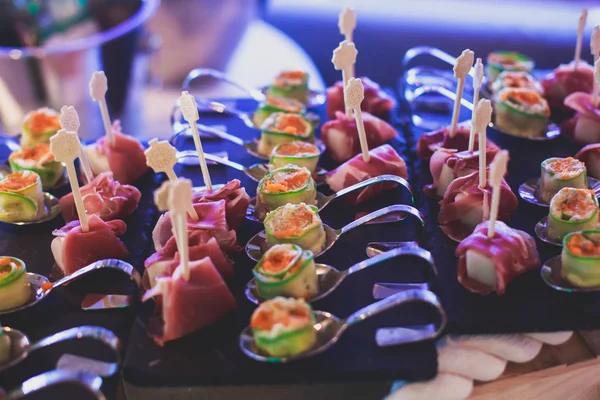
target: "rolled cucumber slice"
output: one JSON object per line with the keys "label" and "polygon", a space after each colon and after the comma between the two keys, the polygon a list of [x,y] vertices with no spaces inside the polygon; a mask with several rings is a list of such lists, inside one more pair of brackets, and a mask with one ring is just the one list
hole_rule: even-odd
{"label": "rolled cucumber slice", "polygon": [[0,221],[9,222],[31,221],[36,219],[38,215],[38,208],[36,203],[30,198],[16,193],[8,192],[0,192]]}

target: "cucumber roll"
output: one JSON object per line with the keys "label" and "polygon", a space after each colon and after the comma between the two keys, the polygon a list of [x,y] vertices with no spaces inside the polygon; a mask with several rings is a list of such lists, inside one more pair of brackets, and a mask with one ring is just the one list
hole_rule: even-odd
{"label": "cucumber roll", "polygon": [[267,94],[269,95],[287,97],[297,100],[304,104],[308,102],[309,93],[308,86],[308,81],[309,77],[307,73],[302,71],[283,71],[276,77],[274,82],[268,89]]}
{"label": "cucumber roll", "polygon": [[503,71],[520,71],[531,72],[535,65],[532,59],[520,53],[507,51],[497,51],[489,54],[487,58],[486,75],[487,78],[490,83],[494,82]]}
{"label": "cucumber roll", "polygon": [[314,130],[312,124],[300,114],[294,114],[277,112],[279,113],[274,113],[265,120],[261,126],[261,138],[258,147],[258,152],[263,155],[270,156],[274,147],[282,143],[291,142],[298,140],[314,143]]}
{"label": "cucumber roll", "polygon": [[326,234],[321,220],[319,216],[317,207],[303,203],[298,204],[287,204],[276,209],[268,213],[264,221],[266,236],[266,241],[269,247],[279,244],[289,243],[298,245],[304,249],[312,251],[314,254],[318,254],[326,244]]}
{"label": "cucumber roll", "polygon": [[270,163],[272,168],[279,168],[289,164],[291,164],[306,168],[314,175],[316,171],[318,162],[321,152],[318,147],[311,143],[296,140],[291,142],[283,143],[275,146],[271,154]]}
{"label": "cucumber roll", "polygon": [[39,215],[45,211],[44,206],[44,196],[40,177],[37,173],[30,171],[18,171],[5,176],[0,182],[0,221],[9,222],[22,222],[35,220]]}
{"label": "cucumber roll", "polygon": [[561,276],[572,284],[579,287],[592,287],[600,285],[600,230],[586,230],[586,231],[570,233],[563,240],[563,247],[561,255]]}
{"label": "cucumber roll", "polygon": [[534,90],[541,93],[542,89],[540,84],[529,72],[523,71],[503,71],[492,84],[492,90],[495,96],[502,90],[506,88],[518,88]]}
{"label": "cucumber roll", "polygon": [[545,160],[541,163],[541,178],[539,190],[540,197],[548,204],[559,190],[565,187],[584,189],[588,189],[587,172],[585,164],[578,160],[572,157],[562,158],[553,157]]}
{"label": "cucumber roll", "polygon": [[270,299],[280,296],[308,299],[315,297],[318,292],[318,279],[316,269],[312,252],[302,249],[300,246],[292,244],[279,244],[270,248],[264,255],[256,266],[253,271],[256,281],[258,292],[263,299]]}
{"label": "cucumber roll", "polygon": [[253,331],[255,343],[259,349],[271,356],[276,357],[294,356],[305,352],[312,348],[316,342],[317,336],[314,329],[315,319],[311,306],[301,299],[290,299],[281,297],[261,303],[253,313],[250,325]]}
{"label": "cucumber roll", "polygon": [[317,192],[315,183],[309,170],[295,165],[290,164],[284,167],[276,169],[268,173],[258,184],[257,193],[256,209],[258,218],[264,218],[268,212],[289,203],[296,204],[302,203],[315,204]]}
{"label": "cucumber roll", "polygon": [[305,108],[304,104],[294,99],[281,96],[277,96],[269,95],[265,103],[260,105],[258,109],[254,112],[253,121],[254,125],[258,127],[262,125],[265,120],[272,114],[277,112],[305,114]]}
{"label": "cucumber roll", "polygon": [[545,135],[549,124],[550,110],[546,100],[536,90],[519,88],[506,88],[499,92],[495,100],[495,122],[498,129],[515,136],[526,137],[540,137]]}
{"label": "cucumber roll", "polygon": [[48,108],[41,108],[37,110],[29,112],[25,118],[22,127],[21,146],[31,146],[42,143],[49,143],[52,136],[58,132],[61,128],[59,120],[59,115],[55,110]]}
{"label": "cucumber roll", "polygon": [[54,160],[54,156],[50,151],[49,144],[38,144],[34,146],[22,148],[22,150],[14,152],[8,157],[12,172],[27,170],[37,173],[40,177],[43,189],[48,189],[53,187],[56,183],[64,174],[64,168],[63,164]]}
{"label": "cucumber roll", "polygon": [[0,257],[0,311],[5,311],[19,307],[28,302],[32,294],[26,272],[25,263],[20,259],[12,257]]}
{"label": "cucumber roll", "polygon": [[589,229],[596,229],[598,222],[598,202],[593,191],[588,189],[563,188],[553,197],[550,206],[547,228],[547,232],[548,236],[555,240],[561,240],[569,233]]}

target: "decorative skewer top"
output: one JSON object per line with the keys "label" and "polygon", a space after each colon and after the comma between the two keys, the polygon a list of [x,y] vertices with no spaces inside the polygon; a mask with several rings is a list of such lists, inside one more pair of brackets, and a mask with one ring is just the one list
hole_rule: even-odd
{"label": "decorative skewer top", "polygon": [[457,59],[454,67],[453,68],[455,78],[460,79],[464,79],[469,72],[474,62],[474,52],[466,48]]}
{"label": "decorative skewer top", "polygon": [[50,150],[53,154],[56,160],[60,162],[71,163],[81,154],[81,145],[78,137],[76,133],[61,129],[55,135],[50,138]]}
{"label": "decorative skewer top", "polygon": [[600,54],[600,25],[596,25],[592,33],[590,42],[590,46],[591,54],[595,56],[596,56]]}
{"label": "decorative skewer top", "polygon": [[486,129],[490,122],[493,110],[490,100],[486,99],[481,99],[476,107],[475,117],[476,131],[480,133],[486,132]]}
{"label": "decorative skewer top", "polygon": [[475,90],[479,90],[482,86],[483,77],[484,71],[483,63],[481,58],[477,58],[476,62],[473,68],[474,68],[473,73],[474,71],[473,80],[473,86]]}
{"label": "decorative skewer top", "polygon": [[508,151],[502,150],[496,154],[490,166],[489,180],[490,184],[493,188],[499,187],[504,176],[505,176],[509,157],[508,155]]}
{"label": "decorative skewer top", "polygon": [[356,61],[357,56],[358,52],[356,48],[354,43],[344,40],[340,44],[333,52],[332,62],[336,70],[344,70],[352,66]]}
{"label": "decorative skewer top", "polygon": [[353,32],[356,27],[356,14],[353,8],[345,7],[341,12],[339,16],[338,23],[339,30],[341,34],[345,36],[347,40],[351,40]]}
{"label": "decorative skewer top", "polygon": [[181,96],[179,100],[180,100],[180,108],[185,120],[190,124],[197,121],[199,118],[197,107],[195,100],[192,95],[190,95],[188,91],[183,91]]}
{"label": "decorative skewer top", "polygon": [[360,110],[360,106],[364,98],[364,87],[362,81],[359,79],[354,78],[350,78],[346,87],[346,90],[344,94],[346,104],[352,109],[356,110]]}
{"label": "decorative skewer top", "polygon": [[63,106],[60,113],[59,120],[61,127],[66,130],[70,132],[78,132],[80,127],[80,122],[79,117],[77,112],[73,106]]}
{"label": "decorative skewer top", "polygon": [[150,167],[157,173],[162,172],[172,171],[177,161],[176,150],[167,140],[159,141],[155,138],[149,141],[149,148],[144,151],[146,156],[147,164]]}
{"label": "decorative skewer top", "polygon": [[170,181],[164,181],[159,188],[155,190],[154,195],[154,202],[158,210],[162,212],[169,210],[169,195],[170,191],[171,183]]}
{"label": "decorative skewer top", "polygon": [[585,8],[583,8],[580,16],[578,26],[578,30],[577,28],[578,35],[582,35],[587,21],[588,14],[588,10]]}
{"label": "decorative skewer top", "polygon": [[97,102],[102,101],[104,98],[108,89],[108,85],[107,78],[104,71],[97,71],[93,73],[93,74],[89,84],[90,94],[93,100]]}

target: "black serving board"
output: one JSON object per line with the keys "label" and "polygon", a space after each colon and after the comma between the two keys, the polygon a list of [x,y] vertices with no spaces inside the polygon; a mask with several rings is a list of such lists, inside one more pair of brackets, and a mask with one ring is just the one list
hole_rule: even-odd
{"label": "black serving board", "polygon": [[[238,345],[239,334],[248,323],[255,306],[244,297],[244,287],[252,275],[253,262],[242,252],[235,255],[235,276],[227,282],[238,303],[237,309],[225,318],[212,326],[161,347],[157,346],[147,332],[146,325],[153,309],[153,303],[144,306],[133,327],[124,365],[124,377],[137,386],[166,386],[307,383],[317,381],[340,381],[402,379],[419,380],[434,377],[437,367],[435,346],[432,342],[378,349],[374,339],[375,329],[382,327],[422,324],[432,322],[431,310],[426,306],[416,304],[393,310],[350,328],[333,348],[314,358],[288,364],[267,364],[254,361],[243,354]],[[328,311],[340,317],[346,317],[358,309],[373,303],[372,290],[374,282],[408,282],[423,279],[413,259],[399,259],[347,279],[330,297],[314,304],[315,309]],[[368,242],[375,240],[415,240],[416,225],[407,220],[389,225],[373,225],[356,229],[340,239],[333,248],[317,260],[344,269],[366,258],[365,249]],[[224,141],[205,139],[202,144],[206,152],[227,151],[231,160],[247,166],[259,161],[245,152],[242,148]],[[336,228],[353,220],[356,212],[365,207],[355,208],[340,199],[336,204],[332,204],[321,215],[325,222]],[[225,125],[229,132],[245,139],[257,137],[259,132],[249,128],[233,117],[208,115],[201,115],[202,123],[209,125]],[[255,195],[256,184],[240,172],[224,166],[210,166],[213,184],[224,183],[235,178],[240,179],[251,197]],[[195,186],[204,185],[199,167],[176,166],[176,174],[192,179]],[[262,225],[246,221],[238,232],[239,242],[243,244],[254,234],[262,230]],[[400,189],[389,196],[381,196],[373,203],[365,205],[375,208],[396,203],[402,197]],[[255,102],[237,99],[235,106],[250,112],[255,106]],[[405,142],[399,139],[393,144],[402,155],[405,150]],[[185,147],[194,148],[190,137]]]}
{"label": "black serving board", "polygon": [[[405,100],[401,106],[402,120],[401,124],[404,129],[415,169],[413,184],[420,210],[427,218],[425,247],[433,253],[439,273],[434,289],[444,305],[448,318],[447,332],[459,334],[480,333],[512,333],[538,331],[556,331],[600,328],[600,295],[591,293],[587,294],[562,293],[550,288],[541,280],[539,267],[530,271],[509,283],[506,293],[501,296],[495,294],[485,295],[473,294],[457,282],[455,251],[457,244],[445,236],[439,228],[437,221],[439,210],[438,200],[425,196],[422,190],[423,186],[432,182],[428,163],[417,158],[415,154],[416,142],[424,130],[413,127],[411,120],[411,109]],[[548,209],[527,203],[518,196],[519,185],[529,179],[540,175],[540,164],[544,159],[554,156],[564,157],[573,155],[582,147],[561,136],[551,141],[530,141],[505,134],[488,127],[487,134],[489,139],[510,152],[507,181],[519,200],[519,208],[508,225],[527,232],[535,238],[542,262],[561,253],[561,248],[547,244],[539,240],[534,232],[534,225],[548,213]],[[449,124],[450,116],[446,114],[427,114],[427,119],[437,121],[441,124]],[[471,113],[463,109],[459,121],[471,119]]]}

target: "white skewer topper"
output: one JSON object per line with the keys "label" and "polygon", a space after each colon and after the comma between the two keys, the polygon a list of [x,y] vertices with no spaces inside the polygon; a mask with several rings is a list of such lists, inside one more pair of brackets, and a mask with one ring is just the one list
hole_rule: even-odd
{"label": "white skewer topper", "polygon": [[594,63],[597,61],[600,55],[600,25],[596,25],[592,33],[590,43],[590,51],[594,58]]}
{"label": "white skewer topper", "polygon": [[[340,43],[340,44],[333,52],[332,62],[336,70],[341,70],[344,90],[345,91],[349,80],[352,76],[352,66],[355,64],[358,52],[354,44],[345,40]],[[346,116],[349,121],[352,117],[351,108],[346,105]]]}
{"label": "white skewer topper", "polygon": [[[148,149],[144,150],[147,165],[157,173],[165,173],[171,182],[177,180],[177,177],[174,171],[174,165],[177,163],[176,150],[167,140],[159,141],[155,138],[150,140]],[[188,212],[194,221],[197,221],[199,218],[197,213],[193,207],[191,201],[188,207]]]}
{"label": "white skewer topper", "polygon": [[115,145],[114,136],[112,130],[112,126],[105,97],[105,95],[108,89],[107,78],[104,71],[95,71],[93,74],[89,84],[90,94],[94,101],[98,102],[100,109],[105,130],[105,133],[111,147]]}
{"label": "white skewer topper", "polygon": [[486,174],[486,168],[487,164],[486,157],[486,129],[491,120],[492,110],[492,106],[490,100],[486,99],[481,99],[477,105],[476,112],[475,122],[479,140],[479,186],[483,189],[485,188],[487,183]]}
{"label": "white skewer topper", "polygon": [[345,104],[353,111],[356,122],[363,159],[365,162],[369,162],[370,158],[369,151],[364,124],[362,116],[362,112],[360,106],[364,98],[364,87],[362,82],[360,79],[350,78],[344,91],[345,93]]}
{"label": "white skewer topper", "polygon": [[[353,42],[353,32],[356,27],[357,20],[356,19],[356,14],[353,8],[345,7],[341,12],[338,19],[338,26],[341,34],[344,35],[346,41]],[[351,76],[354,77],[355,76],[354,63],[351,67]]]}
{"label": "white skewer topper", "polygon": [[492,190],[492,199],[489,222],[488,234],[488,238],[494,238],[495,224],[497,218],[500,198],[501,188],[500,188],[502,180],[506,172],[509,155],[508,151],[503,150],[497,153],[490,167],[489,179]]}
{"label": "white skewer topper", "polygon": [[[70,132],[75,132],[77,135],[80,127],[80,121],[77,112],[73,106],[63,106],[59,117],[59,121],[62,128]],[[82,144],[82,150],[80,154],[80,165],[88,183],[92,181],[94,177],[89,161],[85,152]]]}
{"label": "white skewer topper", "polygon": [[53,154],[56,161],[65,163],[80,223],[81,228],[83,232],[87,232],[89,228],[87,217],[81,194],[76,172],[74,166],[75,159],[81,155],[81,144],[77,135],[75,132],[68,132],[64,129],[60,129],[50,140],[50,150]]}
{"label": "white skewer topper", "polygon": [[[481,58],[477,58],[473,71],[474,71],[473,78],[473,87],[474,91],[472,104],[477,105],[479,101],[480,90],[482,86],[483,79],[484,69]],[[468,151],[473,153],[474,149],[475,137],[476,132],[475,127],[475,121],[476,113],[474,108],[472,112],[472,116],[470,134]]]}
{"label": "white skewer topper", "polygon": [[212,185],[208,168],[206,162],[198,129],[196,122],[198,121],[199,117],[196,103],[194,97],[190,95],[188,91],[183,91],[179,100],[180,102],[180,108],[185,119],[189,124],[192,130],[192,134],[194,141],[205,185],[208,191],[212,192]]}
{"label": "white skewer topper", "polygon": [[457,59],[454,67],[453,68],[455,78],[457,78],[457,83],[456,96],[453,111],[449,135],[451,137],[455,137],[458,122],[461,100],[463,95],[465,79],[470,70],[473,65],[474,59],[474,52],[466,48]]}
{"label": "white skewer topper", "polygon": [[579,21],[577,31],[577,39],[575,51],[574,64],[574,69],[578,69],[581,59],[581,52],[583,33],[587,20],[588,12],[586,8],[583,8]]}
{"label": "white skewer topper", "polygon": [[592,100],[594,109],[599,107],[598,100],[598,87],[600,84],[600,59],[595,62],[594,67],[594,87],[593,96]]}

